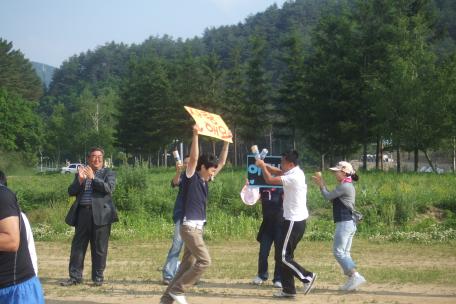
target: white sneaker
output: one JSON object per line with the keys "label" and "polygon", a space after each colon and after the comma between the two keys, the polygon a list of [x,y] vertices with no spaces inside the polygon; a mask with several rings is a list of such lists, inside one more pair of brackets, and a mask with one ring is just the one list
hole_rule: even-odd
{"label": "white sneaker", "polygon": [[252,280],[252,284],[257,285],[259,285],[263,284],[264,281],[258,276],[257,276]]}
{"label": "white sneaker", "polygon": [[273,283],[273,287],[276,288],[282,288],[282,283],[280,281],[276,281]]}
{"label": "white sneaker", "polygon": [[310,292],[313,287],[314,283],[315,282],[317,278],[317,274],[315,273],[314,272],[312,278],[308,283],[304,283],[304,285],[303,290],[305,295],[306,295]]}
{"label": "white sneaker", "polygon": [[365,283],[366,283],[366,279],[361,275],[357,272],[352,276],[350,283],[346,288],[347,291],[351,291],[355,290],[360,286]]}
{"label": "white sneaker", "polygon": [[273,293],[273,297],[280,298],[295,298],[295,296],[297,295],[293,294],[286,293],[281,290],[281,291]]}
{"label": "white sneaker", "polygon": [[347,287],[351,285],[352,281],[354,276],[349,276],[345,284],[340,287],[339,290],[342,291],[347,291]]}
{"label": "white sneaker", "polygon": [[185,295],[181,294],[183,295],[178,295],[171,293],[168,294],[179,304],[188,304],[188,302],[186,300]]}

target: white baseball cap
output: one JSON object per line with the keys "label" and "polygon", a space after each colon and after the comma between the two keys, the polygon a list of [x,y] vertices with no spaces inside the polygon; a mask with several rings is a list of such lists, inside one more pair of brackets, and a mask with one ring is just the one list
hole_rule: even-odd
{"label": "white baseball cap", "polygon": [[329,170],[334,171],[342,171],[350,175],[355,174],[355,170],[354,170],[352,165],[348,162],[344,161],[341,161],[334,167],[329,168]]}

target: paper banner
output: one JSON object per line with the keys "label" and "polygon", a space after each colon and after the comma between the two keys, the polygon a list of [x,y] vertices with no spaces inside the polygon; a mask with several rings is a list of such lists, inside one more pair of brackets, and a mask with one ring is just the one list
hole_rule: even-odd
{"label": "paper banner", "polygon": [[223,120],[219,115],[186,106],[184,106],[200,128],[199,134],[223,140],[232,143],[232,134],[231,132]]}

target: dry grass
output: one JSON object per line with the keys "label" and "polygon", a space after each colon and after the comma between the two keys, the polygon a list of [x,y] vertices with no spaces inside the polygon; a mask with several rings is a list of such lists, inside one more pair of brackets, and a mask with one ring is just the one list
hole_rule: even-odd
{"label": "dry grass", "polygon": [[[357,240],[354,245],[353,255],[358,263],[360,271],[365,275],[369,282],[360,292],[352,294],[340,294],[337,289],[344,279],[338,266],[332,256],[330,242],[302,242],[296,252],[297,260],[320,275],[316,289],[308,298],[315,302],[342,303],[346,302],[367,303],[421,303],[447,303],[456,302],[456,252],[454,244],[425,245],[401,243],[375,243],[363,240]],[[169,244],[168,242],[125,242],[115,241],[110,244],[108,264],[106,275],[107,284],[100,288],[92,287],[88,284],[66,288],[58,286],[58,282],[67,277],[69,250],[69,242],[40,242],[36,245],[39,256],[40,275],[49,303],[157,303],[164,288],[160,283],[161,273],[158,269],[162,266]],[[256,272],[258,246],[256,242],[240,241],[236,242],[231,241],[227,244],[220,242],[212,242],[208,244],[213,260],[213,265],[204,276],[202,284],[191,290],[189,298],[193,299],[192,303],[274,303],[271,297],[272,289],[270,282],[264,286],[258,287],[248,284]],[[85,274],[86,282],[90,282],[90,256],[88,253]]]}

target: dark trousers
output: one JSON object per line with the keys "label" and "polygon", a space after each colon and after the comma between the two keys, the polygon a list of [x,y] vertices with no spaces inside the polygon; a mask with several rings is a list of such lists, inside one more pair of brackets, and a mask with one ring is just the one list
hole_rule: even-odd
{"label": "dark trousers", "polygon": [[259,255],[258,260],[258,276],[263,280],[267,280],[269,276],[268,273],[268,259],[270,251],[273,243],[274,245],[275,252],[274,256],[275,264],[274,271],[273,282],[281,281],[281,253],[282,249],[281,234],[281,221],[271,221],[263,220],[263,221],[258,238],[260,245]]}
{"label": "dark trousers", "polygon": [[282,281],[283,291],[290,294],[296,294],[294,278],[295,276],[300,282],[307,283],[312,279],[313,273],[306,270],[294,260],[294,251],[304,234],[306,226],[306,220],[296,222],[285,220],[282,227],[282,237],[283,241],[282,256]]}
{"label": "dark trousers", "polygon": [[78,281],[82,281],[83,274],[84,260],[89,241],[90,242],[92,263],[92,281],[104,281],[103,273],[106,266],[106,262],[111,225],[98,226],[94,224],[93,220],[92,209],[84,207],[79,207],[75,229],[75,234],[73,238],[71,249],[71,253],[69,265],[69,273],[70,277]]}

